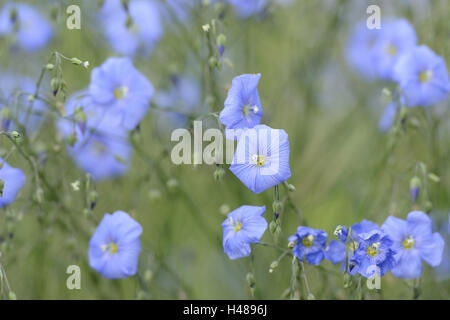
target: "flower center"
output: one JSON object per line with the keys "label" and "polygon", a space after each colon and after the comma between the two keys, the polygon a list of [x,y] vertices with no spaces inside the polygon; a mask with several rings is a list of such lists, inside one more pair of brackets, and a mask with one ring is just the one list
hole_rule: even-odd
{"label": "flower center", "polygon": [[367,251],[368,254],[373,257],[377,255],[379,253],[378,249],[380,244],[379,242],[376,242],[374,243],[370,246],[369,247]]}
{"label": "flower center", "polygon": [[314,237],[314,236],[310,234],[306,236],[302,239],[302,243],[305,247],[309,247],[313,245]]}
{"label": "flower center", "polygon": [[243,111],[243,115],[246,116],[247,116],[252,112],[256,114],[259,110],[258,106],[254,105],[255,106],[245,105],[244,104]]}
{"label": "flower center", "polygon": [[124,86],[120,86],[120,87],[115,88],[114,93],[115,98],[119,100],[125,98],[129,90],[128,87]]}
{"label": "flower center", "polygon": [[395,45],[391,44],[389,45],[387,45],[385,51],[386,49],[386,53],[390,56],[395,56],[397,53],[397,47]]}
{"label": "flower center", "polygon": [[408,237],[404,239],[402,243],[405,250],[406,249],[412,249],[414,245],[415,242],[412,236],[408,236]]}
{"label": "flower center", "polygon": [[419,73],[419,79],[421,83],[425,83],[429,81],[431,79],[432,75],[432,71],[430,70],[425,70],[427,71],[423,71]]}
{"label": "flower center", "polygon": [[118,249],[118,245],[116,243],[112,242],[108,244],[106,244],[101,246],[102,250],[102,251],[107,252],[112,255],[117,253]]}
{"label": "flower center", "polygon": [[252,162],[258,166],[259,167],[264,166],[266,162],[266,157],[262,155],[256,154],[255,153],[252,157]]}
{"label": "flower center", "polygon": [[233,221],[232,217],[231,219],[230,217],[230,222],[232,226],[234,232],[237,232],[241,230],[242,228],[242,223],[239,221]]}

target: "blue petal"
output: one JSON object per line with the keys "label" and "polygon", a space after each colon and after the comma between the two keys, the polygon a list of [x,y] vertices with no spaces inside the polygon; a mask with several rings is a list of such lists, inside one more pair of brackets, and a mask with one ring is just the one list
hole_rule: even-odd
{"label": "blue petal", "polygon": [[346,248],[345,244],[339,241],[335,240],[331,240],[328,245],[325,251],[325,258],[329,260],[334,264],[345,260],[346,252]]}

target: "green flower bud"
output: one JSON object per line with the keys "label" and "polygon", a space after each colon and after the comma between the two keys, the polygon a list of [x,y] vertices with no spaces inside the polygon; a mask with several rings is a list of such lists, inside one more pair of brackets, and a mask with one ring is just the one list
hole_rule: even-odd
{"label": "green flower bud", "polygon": [[282,207],[282,202],[278,200],[275,200],[272,205],[273,209],[273,210],[275,213],[279,213],[281,211]]}
{"label": "green flower bud", "polygon": [[44,191],[43,189],[39,187],[36,191],[34,195],[34,199],[37,203],[41,204],[43,202],[44,198]]}
{"label": "green flower bud", "polygon": [[55,66],[53,64],[49,63],[50,64],[47,64],[45,68],[50,71],[54,69]]}
{"label": "green flower bud", "polygon": [[9,291],[8,295],[8,299],[11,300],[17,300],[17,296],[16,295],[13,291]]}
{"label": "green flower bud", "polygon": [[295,186],[291,184],[287,184],[288,191],[292,192],[296,191],[296,190]]}
{"label": "green flower bud", "polygon": [[144,277],[143,275],[144,280],[148,282],[152,279],[153,275],[153,272],[150,270],[146,270],[144,273]]}
{"label": "green flower bud", "polygon": [[279,263],[276,259],[275,261],[272,262],[269,269],[269,271],[271,274],[274,270],[275,269],[278,267]]}
{"label": "green flower bud", "polygon": [[225,204],[222,204],[219,209],[220,213],[224,215],[228,214],[230,212],[230,208],[229,205]]}
{"label": "green flower bud", "polygon": [[12,138],[16,139],[16,140],[20,138],[21,138],[21,134],[20,133],[16,131],[12,131],[11,134]]}
{"label": "green flower bud", "polygon": [[311,293],[309,293],[307,297],[307,300],[315,300],[316,299],[314,295]]}
{"label": "green flower bud", "polygon": [[351,274],[345,273],[344,276],[344,288],[350,288],[352,284],[352,279],[350,275]]}
{"label": "green flower bud", "polygon": [[50,85],[54,96],[56,96],[61,87],[62,83],[61,79],[57,78],[52,78],[50,82]]}
{"label": "green flower bud", "polygon": [[11,113],[10,109],[6,107],[5,107],[1,109],[0,114],[0,118],[5,120],[7,120],[11,119],[12,114]]}
{"label": "green flower bud", "polygon": [[148,195],[150,199],[150,200],[154,201],[160,198],[161,198],[162,194],[160,190],[156,189],[151,189],[148,194]]}
{"label": "green flower bud", "polygon": [[436,183],[439,183],[441,179],[440,178],[440,177],[433,173],[429,173],[428,176],[429,179]]}
{"label": "green flower bud", "polygon": [[178,187],[179,183],[178,182],[175,178],[170,178],[166,183],[168,188],[170,189],[168,190],[173,190]]}
{"label": "green flower bud", "polygon": [[274,234],[277,227],[277,223],[273,220],[272,220],[269,225],[269,230],[272,235]]}
{"label": "green flower bud", "polygon": [[247,273],[246,278],[247,282],[251,289],[255,284],[255,278],[253,273],[252,272],[248,272],[250,273]]}
{"label": "green flower bud", "polygon": [[223,34],[219,34],[217,38],[217,44],[220,45],[225,45],[226,41],[226,36]]}
{"label": "green flower bud", "polygon": [[77,141],[77,137],[76,134],[72,133],[67,137],[67,142],[72,148]]}
{"label": "green flower bud", "polygon": [[70,63],[71,62],[76,65],[82,65],[83,61],[75,57],[74,57],[70,59]]}
{"label": "green flower bud", "polygon": [[88,203],[90,204],[90,208],[92,211],[95,207],[97,203],[98,199],[98,193],[94,190],[93,190],[89,192],[88,197]]}

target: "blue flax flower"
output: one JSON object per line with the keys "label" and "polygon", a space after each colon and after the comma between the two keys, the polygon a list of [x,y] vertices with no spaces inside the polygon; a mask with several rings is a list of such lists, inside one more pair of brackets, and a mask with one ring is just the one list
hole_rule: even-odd
{"label": "blue flax flower", "polygon": [[145,55],[150,54],[162,36],[163,30],[159,6],[155,1],[149,0],[131,0],[129,3],[129,17],[123,7],[120,0],[106,0],[101,11],[100,18],[103,22],[105,35],[114,50],[121,54],[129,56],[134,56],[138,53]]}
{"label": "blue flax flower", "polygon": [[219,118],[221,123],[228,129],[240,129],[251,128],[260,123],[263,113],[257,88],[261,75],[259,74],[244,74],[234,78],[232,81],[232,85],[228,92],[227,97],[224,104],[224,108],[221,112]]}
{"label": "blue flax flower", "polygon": [[17,45],[26,51],[31,52],[45,47],[52,37],[53,35],[52,27],[42,14],[31,5],[18,3],[6,3],[0,13],[0,36],[14,36]]}
{"label": "blue flax flower", "polygon": [[360,75],[368,80],[376,79],[377,73],[374,64],[374,46],[378,38],[380,31],[379,29],[368,29],[366,25],[366,21],[355,24],[355,25],[351,31],[346,50],[346,59],[348,64]]}
{"label": "blue flax flower", "polygon": [[296,233],[287,239],[291,242],[296,242],[293,249],[293,253],[300,261],[304,257],[309,264],[315,265],[319,265],[324,258],[324,250],[327,239],[327,235],[326,231],[309,228],[310,227],[299,226]]}
{"label": "blue flax flower", "polygon": [[[364,220],[359,223],[352,224],[351,233],[349,236],[348,229],[344,226],[338,226],[334,232],[339,240],[331,240],[328,245],[325,251],[325,255],[326,259],[330,260],[334,265],[340,262],[345,262],[346,252],[348,252],[348,257],[351,258],[356,250],[358,249],[360,240],[360,235],[371,232],[380,229],[376,223],[366,220]],[[343,272],[345,269],[345,263],[340,266]],[[349,272],[354,268],[349,263],[349,265]]]}
{"label": "blue flax flower", "polygon": [[379,35],[373,49],[373,62],[379,77],[385,80],[395,80],[394,67],[402,55],[409,52],[411,50],[416,46],[417,38],[414,29],[408,21],[403,19],[383,22]]}
{"label": "blue flax flower", "polygon": [[393,241],[393,249],[397,252],[395,256],[396,264],[392,271],[395,276],[401,278],[417,278],[421,276],[422,270],[422,260],[434,267],[439,265],[442,259],[444,244],[444,240],[438,232],[432,233],[432,221],[425,212],[417,211],[413,211],[408,214],[406,221],[392,216],[388,217],[382,227],[385,232]]}
{"label": "blue flax flower", "polygon": [[132,149],[128,141],[128,132],[120,127],[110,126],[105,123],[102,123],[95,128],[90,128],[85,135],[79,134],[83,138],[79,138],[73,147],[69,147],[69,153],[79,167],[86,172],[90,173],[96,180],[102,180],[117,177],[126,173],[129,169],[132,153]]}
{"label": "blue flax flower", "polygon": [[133,275],[137,273],[139,254],[141,249],[140,238],[142,231],[141,225],[133,219],[126,213],[122,211],[116,211],[111,215],[106,213],[90,240],[88,254],[90,267],[100,273],[106,278],[112,279],[125,278]]}
{"label": "blue flax flower", "polygon": [[404,97],[408,106],[412,107],[420,105],[427,106],[443,101],[446,99],[450,90],[450,82],[444,59],[436,54],[426,46],[418,46],[400,58],[395,67],[395,75],[401,89],[402,94]]}
{"label": "blue flax flower", "polygon": [[273,129],[265,125],[258,125],[251,129],[247,129],[241,136],[238,142],[236,150],[230,169],[251,191],[258,194],[270,188],[287,180],[291,175],[289,164],[289,146],[288,135],[284,130],[278,129]]}
{"label": "blue flax flower", "polygon": [[257,14],[263,10],[267,5],[268,4],[268,0],[244,0],[246,1],[240,0],[228,0],[228,1],[235,9],[239,17],[244,19],[256,14]]}
{"label": "blue flax flower", "polygon": [[223,249],[230,259],[235,259],[249,256],[251,251],[250,243],[259,243],[260,240],[267,228],[267,222],[262,216],[265,211],[265,206],[254,206],[244,205],[229,213],[226,220],[222,223],[223,231]]}
{"label": "blue flax flower", "polygon": [[[27,98],[28,94],[33,94],[35,90],[36,86],[35,82],[29,77],[6,72],[0,76],[0,130],[7,131],[18,130],[14,120],[16,120],[26,128],[28,133],[33,133],[42,122],[44,114],[47,110],[46,104],[40,100],[35,100],[32,108],[28,113],[28,108],[30,104]],[[16,97],[19,92],[24,94],[20,94],[16,105]],[[9,108],[9,112],[1,111],[5,108]]]}
{"label": "blue flax flower", "polygon": [[5,206],[11,203],[15,200],[18,193],[25,183],[26,177],[22,170],[12,167],[7,163],[0,157],[0,208]]}
{"label": "blue flax flower", "polygon": [[351,274],[358,272],[364,277],[369,278],[375,275],[382,276],[394,267],[395,263],[395,259],[394,257],[395,251],[391,249],[393,242],[389,237],[382,232],[382,230],[377,228],[366,233],[360,233],[358,236],[358,247],[349,261],[352,267]]}
{"label": "blue flax flower", "polygon": [[91,82],[89,88],[89,92],[94,103],[108,111],[112,116],[117,118],[121,125],[130,130],[134,129],[139,123],[148,111],[151,98],[154,90],[152,85],[144,75],[134,68],[132,61],[128,58],[109,58],[99,67],[93,69],[91,76]]}

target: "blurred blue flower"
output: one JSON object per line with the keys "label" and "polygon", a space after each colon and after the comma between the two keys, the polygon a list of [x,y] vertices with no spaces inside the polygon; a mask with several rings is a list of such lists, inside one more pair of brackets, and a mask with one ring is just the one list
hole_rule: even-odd
{"label": "blurred blue flower", "polygon": [[35,7],[28,4],[16,3],[6,3],[0,13],[0,36],[13,36],[17,42],[18,46],[25,50],[30,52],[44,48],[51,39],[53,35],[52,27],[46,19]]}
{"label": "blurred blue flower", "polygon": [[365,21],[358,23],[352,28],[346,50],[346,59],[348,64],[363,77],[369,80],[375,79],[378,76],[374,65],[374,47],[379,35],[380,31],[379,29],[368,29]]}
{"label": "blurred blue flower", "polygon": [[394,67],[402,55],[408,53],[416,46],[417,40],[414,29],[408,21],[404,19],[395,20],[382,22],[382,26],[379,35],[373,48],[373,59],[372,61],[379,77],[385,80],[395,80]]}
{"label": "blurred blue flower", "polygon": [[221,123],[228,129],[251,128],[260,123],[263,113],[257,88],[261,75],[259,74],[244,74],[234,78],[232,81],[232,85],[228,92],[227,97],[224,103],[224,108],[221,112],[219,118]]}
{"label": "blurred blue flower", "polygon": [[265,211],[265,206],[254,206],[244,205],[229,213],[226,220],[222,223],[223,231],[223,249],[230,259],[235,259],[249,256],[251,251],[250,243],[259,243],[260,239],[267,228],[267,222],[262,216]]}
{"label": "blurred blue flower", "polygon": [[395,76],[408,106],[412,107],[420,105],[427,106],[443,101],[446,99],[450,90],[450,82],[444,59],[436,54],[426,46],[418,46],[406,54],[401,57],[395,67]]}
{"label": "blurred blue flower", "polygon": [[253,128],[245,130],[239,140],[230,169],[241,181],[245,185],[253,192],[258,194],[270,188],[287,180],[291,175],[289,164],[289,146],[288,135],[284,130],[278,129],[273,129],[265,125],[258,125]]}
{"label": "blurred blue flower", "polygon": [[248,0],[242,1],[244,0],[227,0],[235,9],[239,17],[244,19],[261,12],[265,9],[268,4],[268,0]]}
{"label": "blurred blue flower", "polygon": [[160,13],[160,7],[154,0],[130,0],[128,14],[122,6],[121,0],[106,0],[102,7],[100,15],[105,35],[113,49],[118,53],[129,56],[134,56],[139,53],[145,56],[151,53],[163,34],[163,28]]}
{"label": "blurred blue flower", "polygon": [[154,90],[152,85],[145,76],[135,69],[132,62],[129,58],[118,58],[114,57],[108,59],[99,67],[94,68],[91,74],[91,82],[89,88],[89,93],[94,103],[103,108],[105,108],[111,117],[116,117],[122,126],[130,130],[134,129],[139,123],[148,111],[151,98]]}
{"label": "blurred blue flower", "polygon": [[0,208],[11,203],[15,201],[17,195],[20,190],[24,185],[26,180],[26,177],[22,170],[12,167],[7,163],[0,157],[0,182],[3,186],[3,189],[0,188]]}
{"label": "blurred blue flower", "polygon": [[[0,75],[0,113],[2,109],[8,107],[10,114],[9,119],[4,119],[0,116],[0,129],[5,131],[18,130],[14,120],[16,120],[21,124],[26,127],[27,132],[31,133],[35,131],[42,122],[44,114],[47,110],[46,104],[41,100],[36,99],[33,104],[33,108],[28,112],[29,102],[27,98],[29,94],[34,94],[36,86],[35,82],[31,78],[24,76],[6,72]],[[16,105],[16,94],[21,93],[18,100]]]}
{"label": "blurred blue flower", "polygon": [[158,90],[155,94],[153,101],[160,110],[157,110],[156,115],[158,132],[164,135],[169,135],[174,129],[187,127],[189,123],[189,115],[201,111],[201,101],[202,95],[200,83],[194,77],[187,75],[174,75],[171,80],[171,84],[167,90]]}
{"label": "blurred blue flower", "polygon": [[296,233],[288,238],[289,242],[295,242],[295,245],[293,249],[293,254],[301,261],[305,257],[306,261],[310,264],[315,265],[319,265],[324,258],[324,250],[327,239],[327,235],[326,231],[309,228],[310,227],[299,226]]}
{"label": "blurred blue flower", "polygon": [[[449,251],[447,247],[446,249],[443,253],[442,261],[441,262],[434,270],[436,272],[437,278],[441,280],[450,279],[450,249]],[[439,232],[443,235],[444,241],[447,245],[450,243],[450,212],[449,212],[447,217],[440,226],[438,224],[439,230]]]}
{"label": "blurred blue flower", "polygon": [[388,217],[382,227],[385,233],[392,239],[393,243],[392,247],[396,252],[395,256],[396,264],[392,271],[395,276],[401,278],[417,278],[421,276],[422,270],[422,260],[434,267],[439,265],[442,259],[444,244],[444,240],[438,232],[432,233],[432,220],[426,213],[419,211],[413,211],[408,214],[406,221],[392,216]]}
{"label": "blurred blue flower", "polygon": [[[348,255],[349,259],[353,256],[354,252],[358,249],[361,235],[380,229],[376,223],[367,220],[363,220],[359,223],[352,224],[351,233],[349,236],[348,234],[348,229],[344,226],[338,226],[335,231],[335,235],[338,235],[339,241],[335,240],[331,240],[325,250],[325,257],[329,260],[334,264],[345,261],[346,253],[346,247],[348,247]],[[351,272],[354,266],[349,263],[348,271]],[[342,271],[346,270],[344,262],[341,266]]]}
{"label": "blurred blue flower", "polygon": [[394,255],[395,251],[391,249],[393,243],[391,239],[386,235],[377,226],[377,228],[367,232],[359,233],[357,230],[358,236],[358,246],[352,257],[348,260],[352,267],[351,275],[357,272],[368,279],[376,274],[382,276],[394,267],[395,263]]}
{"label": "blurred blue flower", "polygon": [[143,230],[140,224],[133,219],[126,213],[122,211],[117,211],[111,214],[106,213],[90,240],[88,252],[89,262],[90,267],[100,273],[106,278],[112,279],[125,278],[136,274],[138,267],[139,254],[141,249],[140,238]]}

